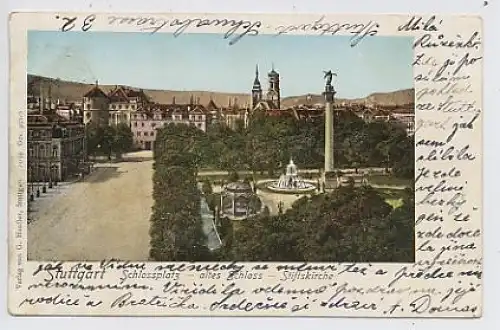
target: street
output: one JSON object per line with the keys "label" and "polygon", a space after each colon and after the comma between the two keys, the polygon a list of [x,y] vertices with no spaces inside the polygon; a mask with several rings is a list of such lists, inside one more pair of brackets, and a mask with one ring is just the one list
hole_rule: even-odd
{"label": "street", "polygon": [[139,152],[126,155],[122,162],[97,164],[94,172],[79,182],[71,183],[62,183],[50,190],[40,198],[36,198],[31,207],[30,217],[32,221],[28,226],[28,260],[47,261],[51,260],[74,261],[93,261],[114,258],[125,260],[147,260],[149,251],[149,222],[153,203],[152,196],[152,161],[148,152]]}

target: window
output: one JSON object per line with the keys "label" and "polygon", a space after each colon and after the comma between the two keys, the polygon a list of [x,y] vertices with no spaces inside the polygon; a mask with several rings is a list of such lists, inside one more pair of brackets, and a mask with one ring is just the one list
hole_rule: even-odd
{"label": "window", "polygon": [[137,122],[134,122],[134,127],[137,127]]}
{"label": "window", "polygon": [[152,124],[151,122],[151,127],[153,127],[153,129],[156,125],[157,124],[153,122]]}
{"label": "window", "polygon": [[118,109],[122,109],[122,105],[120,104],[118,107]]}
{"label": "window", "polygon": [[41,144],[39,147],[39,156],[40,158],[45,157],[46,153],[45,155],[46,150],[45,149],[45,145]]}
{"label": "window", "polygon": [[58,148],[57,146],[53,146],[52,149],[52,157],[58,157]]}
{"label": "window", "polygon": [[137,136],[141,136],[141,132],[137,132]]}
{"label": "window", "polygon": [[131,105],[131,109],[135,110],[136,109],[136,105]]}
{"label": "window", "polygon": [[144,122],[140,123],[143,124],[140,126],[144,127],[145,126]]}
{"label": "window", "polygon": [[58,178],[58,169],[57,165],[52,165],[51,168],[51,176],[52,180],[54,180]]}
{"label": "window", "polygon": [[45,166],[43,164],[39,164],[38,168],[37,177],[39,177],[39,179],[45,179],[46,177]]}
{"label": "window", "polygon": [[34,155],[34,150],[32,146],[30,146],[28,152],[29,157],[33,157]]}

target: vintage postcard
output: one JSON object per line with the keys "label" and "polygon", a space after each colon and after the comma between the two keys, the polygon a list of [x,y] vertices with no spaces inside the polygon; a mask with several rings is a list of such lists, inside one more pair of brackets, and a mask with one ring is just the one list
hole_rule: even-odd
{"label": "vintage postcard", "polygon": [[309,15],[46,13],[13,13],[10,18],[10,126],[9,311],[15,315],[308,316],[391,317],[480,317],[482,312],[482,24],[480,17],[425,15]]}

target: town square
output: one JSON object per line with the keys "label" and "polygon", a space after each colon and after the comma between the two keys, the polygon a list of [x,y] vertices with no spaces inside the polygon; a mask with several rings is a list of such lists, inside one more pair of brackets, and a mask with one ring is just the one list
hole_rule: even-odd
{"label": "town square", "polygon": [[[264,43],[277,57],[254,54],[241,43],[229,50],[218,46],[209,51],[214,66],[199,72],[201,58],[191,53],[170,68],[164,79],[175,81],[170,85],[146,85],[157,75],[148,64],[128,69],[132,74],[126,80],[118,70],[119,63],[99,70],[98,60],[82,55],[53,53],[58,66],[49,72],[42,70],[47,64],[36,58],[40,44],[52,39],[61,49],[79,40],[54,39],[48,33],[36,32],[30,38],[32,69],[28,71],[27,97],[28,127],[28,260],[101,260],[106,259],[168,261],[317,261],[412,262],[414,257],[414,92],[411,73],[411,41],[383,37],[355,56],[347,53],[325,58],[320,55],[308,60],[316,66],[295,76],[300,55],[279,58],[280,50]],[[396,64],[376,54],[391,46],[405,54]],[[184,36],[186,49],[194,50],[211,37]],[[135,49],[126,58],[136,64],[149,56]],[[349,70],[355,64],[365,66],[353,80]],[[233,56],[241,56],[241,62],[229,62],[227,68],[220,67]],[[123,47],[116,41],[100,36],[112,46]],[[162,48],[143,36],[141,42]],[[81,39],[80,43],[93,43],[92,39]],[[366,59],[370,51],[376,61]]]}

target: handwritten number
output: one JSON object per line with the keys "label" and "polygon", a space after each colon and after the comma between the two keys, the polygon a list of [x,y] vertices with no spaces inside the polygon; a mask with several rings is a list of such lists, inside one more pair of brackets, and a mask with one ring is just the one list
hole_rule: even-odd
{"label": "handwritten number", "polygon": [[[72,30],[75,28],[75,24],[77,20],[77,17],[64,17],[56,16],[56,19],[60,19],[64,22],[61,27],[61,31],[63,32],[67,32]],[[96,18],[97,17],[93,14],[88,16],[83,20],[83,23],[81,27],[81,30],[85,32],[89,30],[92,26],[92,25]]]}
{"label": "handwritten number", "polygon": [[96,17],[93,14],[88,16],[84,19],[84,23],[82,27],[82,30],[86,32],[87,31],[92,27],[92,23],[93,23]]}
{"label": "handwritten number", "polygon": [[[63,17],[61,18],[64,22],[63,25],[61,27],[61,31],[66,32],[71,30],[75,27],[75,23],[74,22],[76,21],[77,17]],[[56,18],[59,18],[59,16],[56,16]]]}

